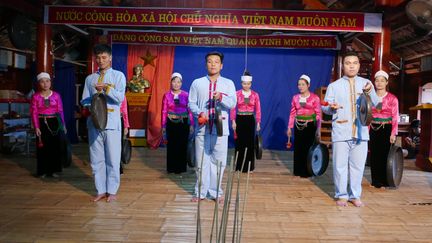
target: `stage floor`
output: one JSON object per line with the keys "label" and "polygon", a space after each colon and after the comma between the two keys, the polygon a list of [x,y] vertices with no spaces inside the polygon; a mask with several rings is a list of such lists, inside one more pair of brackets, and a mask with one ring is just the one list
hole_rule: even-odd
{"label": "stage floor", "polygon": [[[61,179],[39,179],[32,175],[35,171],[35,158],[22,155],[0,155],[0,242],[195,242],[197,203],[190,202],[196,177],[192,171],[181,175],[166,175],[165,170],[165,149],[151,150],[144,148],[134,148],[132,161],[125,169],[125,173],[121,178],[121,184],[117,201],[112,203],[100,202],[94,203],[90,201],[95,192],[88,157],[88,144],[73,145],[73,166],[64,170]],[[358,209],[351,205],[345,208],[337,207],[332,198],[333,193],[332,172],[331,166],[321,178],[303,179],[292,176],[292,152],[264,151],[263,160],[257,162],[257,169],[251,176],[243,226],[242,242],[393,242],[432,242],[432,173],[419,171],[414,165],[414,161],[406,161],[404,175],[400,188],[396,190],[375,189],[369,186],[370,178],[369,167],[366,167],[363,183],[363,200],[367,206]],[[202,242],[209,242],[209,238],[214,205],[213,201],[204,200],[201,204],[202,230]],[[233,206],[231,210],[227,238],[231,242],[233,214]],[[246,184],[242,181],[241,188]],[[227,173],[225,173],[224,188]]]}

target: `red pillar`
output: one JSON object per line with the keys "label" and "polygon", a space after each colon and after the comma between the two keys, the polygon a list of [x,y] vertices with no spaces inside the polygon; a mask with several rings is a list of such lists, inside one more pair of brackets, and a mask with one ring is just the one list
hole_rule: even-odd
{"label": "red pillar", "polygon": [[88,57],[87,64],[88,62],[87,69],[87,74],[91,74],[96,71],[96,69],[95,60],[93,52],[94,43],[95,43],[93,38],[91,38],[91,44],[89,46],[88,53]]}
{"label": "red pillar", "polygon": [[52,43],[52,30],[50,25],[39,23],[37,26],[37,42],[36,57],[37,73],[46,72],[53,76],[53,66]]}
{"label": "red pillar", "polygon": [[[391,38],[391,31],[389,22],[385,20],[385,16],[383,16],[382,32],[374,35],[374,59],[372,77],[378,70],[383,70],[387,72],[389,71],[389,65],[388,63],[390,58]],[[376,9],[385,12],[386,9],[400,5],[404,0],[375,0]]]}

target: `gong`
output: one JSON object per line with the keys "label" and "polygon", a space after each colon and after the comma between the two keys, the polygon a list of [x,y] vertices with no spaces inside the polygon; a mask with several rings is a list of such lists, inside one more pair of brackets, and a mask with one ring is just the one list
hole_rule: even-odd
{"label": "gong", "polygon": [[255,136],[255,155],[256,159],[261,160],[262,158],[262,138],[260,134],[258,132]]}
{"label": "gong", "polygon": [[329,152],[328,148],[324,144],[318,143],[314,143],[310,148],[308,152],[307,161],[307,167],[308,173],[312,176],[319,176],[325,173],[329,163]]}
{"label": "gong", "polygon": [[404,162],[403,161],[403,153],[401,147],[394,145],[393,144],[390,148],[387,159],[387,181],[389,186],[392,187],[398,187],[400,184],[402,179]]}
{"label": "gong", "polygon": [[223,125],[222,110],[220,105],[219,102],[216,102],[215,107],[215,122],[217,134],[218,138],[219,137],[223,136]]}
{"label": "gong", "polygon": [[107,100],[105,95],[101,93],[97,93],[93,95],[90,108],[91,117],[95,128],[99,130],[103,130],[106,128],[107,124],[108,115],[107,108]]}
{"label": "gong", "polygon": [[132,153],[132,145],[130,140],[124,137],[122,145],[121,158],[122,163],[127,164],[130,162]]}
{"label": "gong", "polygon": [[364,126],[368,126],[371,123],[372,119],[372,104],[370,96],[364,93],[360,95],[359,100],[359,111],[358,109],[360,123]]}

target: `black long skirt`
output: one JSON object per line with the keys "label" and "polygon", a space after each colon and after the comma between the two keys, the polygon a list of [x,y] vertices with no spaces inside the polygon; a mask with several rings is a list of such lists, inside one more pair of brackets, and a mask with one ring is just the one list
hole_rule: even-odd
{"label": "black long skirt", "polygon": [[167,121],[166,130],[166,134],[168,142],[167,147],[167,173],[181,173],[187,171],[187,149],[189,133],[189,129],[188,118],[184,118],[182,122],[172,122],[169,118]]}
{"label": "black long skirt", "polygon": [[308,177],[312,176],[307,172],[307,158],[310,147],[313,145],[315,139],[317,126],[314,122],[308,122],[306,127],[300,131],[295,125],[294,128],[294,176]]}
{"label": "black long skirt", "polygon": [[45,175],[51,176],[53,173],[62,172],[61,155],[61,136],[65,136],[63,131],[60,127],[60,123],[58,118],[46,118],[47,124],[45,123],[44,118],[39,118],[39,121],[43,146],[41,147],[36,146],[37,148],[36,152],[37,158],[37,176]]}
{"label": "black long skirt", "polygon": [[390,141],[390,137],[392,128],[392,124],[383,124],[385,125],[376,131],[374,129],[370,128],[370,167],[371,171],[372,185],[378,188],[388,186],[387,179],[387,161],[389,150],[391,145]]}
{"label": "black long skirt", "polygon": [[236,170],[240,172],[244,158],[245,149],[247,148],[247,152],[242,172],[248,172],[248,164],[250,160],[250,171],[254,171],[255,167],[255,148],[254,144],[255,134],[255,119],[253,115],[237,115],[236,120],[236,128],[237,138],[235,142],[235,148],[236,154],[238,151],[238,157],[236,166]]}

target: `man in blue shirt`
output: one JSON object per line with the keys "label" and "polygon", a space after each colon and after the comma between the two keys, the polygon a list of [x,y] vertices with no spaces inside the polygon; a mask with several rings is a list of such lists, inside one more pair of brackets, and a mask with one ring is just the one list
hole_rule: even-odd
{"label": "man in blue shirt", "polygon": [[[225,78],[220,75],[223,65],[223,54],[218,52],[211,52],[206,55],[207,76],[194,80],[191,86],[189,94],[189,106],[194,116],[199,118],[196,124],[195,152],[196,162],[198,170],[197,173],[197,180],[195,188],[195,196],[191,201],[197,201],[204,198],[209,194],[210,198],[215,200],[222,199],[222,195],[221,182],[227,159],[228,139],[229,131],[228,122],[229,118],[228,116],[230,109],[234,108],[236,104],[235,86],[232,80]],[[223,122],[223,136],[217,136],[215,117],[215,111],[216,101],[220,103]],[[217,181],[217,170],[219,162],[221,169],[220,182]],[[202,173],[201,190],[199,188],[199,173]],[[198,195],[199,190],[202,193]]]}
{"label": "man in blue shirt", "polygon": [[358,117],[359,111],[359,97],[364,92],[370,95],[374,107],[378,102],[378,98],[370,80],[357,76],[360,68],[360,61],[356,52],[347,52],[343,58],[343,68],[344,76],[329,85],[326,92],[325,99],[330,105],[322,107],[323,112],[333,116],[332,123],[333,173],[335,188],[335,197],[337,206],[347,206],[348,201],[359,207],[364,206],[360,198],[362,190],[361,184],[367,155],[368,147],[369,134],[367,126],[362,126]]}
{"label": "man in blue shirt", "polygon": [[90,159],[98,195],[93,200],[95,202],[105,198],[109,202],[116,200],[116,196],[120,183],[120,175],[121,141],[121,129],[120,106],[124,98],[126,80],[123,73],[111,68],[112,54],[110,45],[96,45],[94,48],[94,53],[96,57],[96,61],[99,68],[97,72],[89,75],[86,79],[81,102],[82,105],[86,106],[90,105],[93,95],[99,93],[103,93],[107,99],[107,110],[108,112],[106,128],[100,130],[95,128],[92,119],[87,119],[90,149]]}

